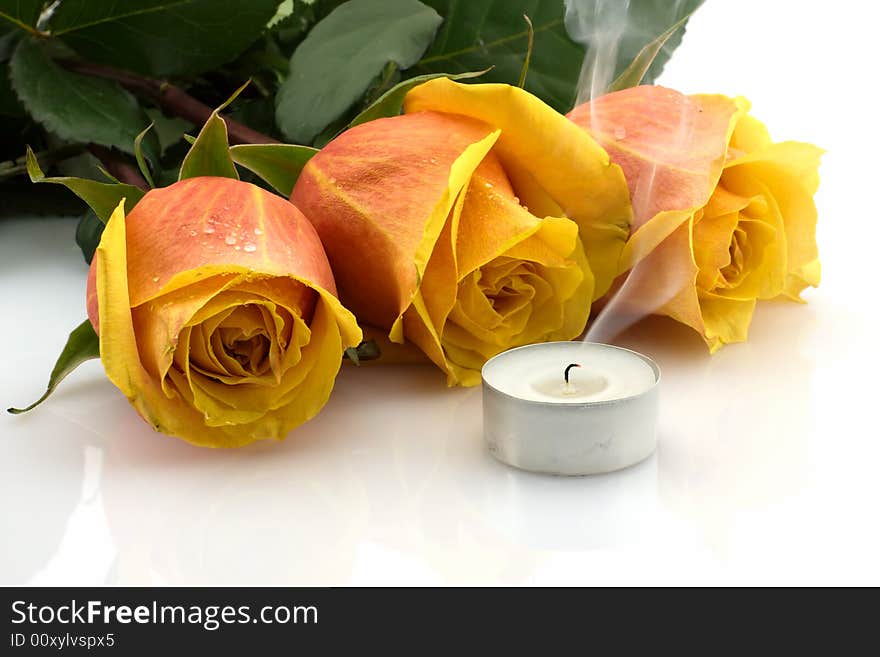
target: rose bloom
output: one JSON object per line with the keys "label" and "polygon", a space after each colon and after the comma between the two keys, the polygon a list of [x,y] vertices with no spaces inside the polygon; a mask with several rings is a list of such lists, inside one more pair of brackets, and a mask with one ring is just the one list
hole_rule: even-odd
{"label": "rose bloom", "polygon": [[343,301],[362,322],[383,329],[392,342],[413,342],[447,375],[448,384],[476,385],[483,362],[503,350],[528,343],[576,338],[585,327],[592,300],[610,287],[629,228],[630,214],[628,192],[623,174],[594,140],[544,103],[521,89],[499,84],[461,85],[444,78],[421,85],[407,95],[404,115],[369,122],[344,132],[307,163],[290,198],[313,222],[327,250]]}
{"label": "rose bloom", "polygon": [[362,336],[354,318],[337,300],[334,281],[326,256],[312,225],[288,201],[250,184],[227,178],[192,178],[147,193],[126,218],[122,203],[109,219],[90,269],[87,296],[89,318],[99,335],[101,359],[110,380],[124,393],[143,418],[157,430],[202,446],[231,447],[266,438],[281,439],[293,428],[314,416],[329,398],[345,347],[358,345]]}
{"label": "rose bloom", "polygon": [[817,214],[813,199],[818,187],[818,168],[822,151],[814,146],[797,142],[773,143],[764,125],[748,114],[750,106],[747,100],[716,95],[686,96],[672,90],[654,86],[641,86],[604,96],[574,109],[568,117],[588,131],[623,169],[631,189],[634,212],[633,233],[623,254],[622,270],[638,265],[625,292],[630,311],[664,314],[691,327],[701,335],[712,352],[729,343],[745,341],[757,300],[784,296],[798,301],[803,288],[819,284],[820,268],[815,237]]}

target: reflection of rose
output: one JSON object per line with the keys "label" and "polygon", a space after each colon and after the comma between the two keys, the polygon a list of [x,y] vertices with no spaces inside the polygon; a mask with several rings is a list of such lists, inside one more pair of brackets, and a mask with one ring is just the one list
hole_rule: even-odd
{"label": "reflection of rose", "polygon": [[573,110],[568,117],[591,133],[623,169],[632,190],[635,216],[632,236],[624,252],[624,266],[640,265],[626,294],[632,302],[659,314],[667,315],[697,330],[713,352],[725,344],[745,340],[757,300],[784,296],[797,300],[803,288],[819,284],[820,270],[815,239],[816,211],[813,198],[818,186],[818,168],[821,151],[812,145],[793,142],[773,143],[762,123],[747,115],[749,104],[746,100],[706,95],[686,96],[662,87],[643,86],[604,96]]}
{"label": "reflection of rose", "polygon": [[440,78],[414,89],[407,98],[405,115],[366,123],[344,133],[308,162],[293,192],[292,200],[313,221],[327,249],[342,299],[362,321],[384,328],[394,342],[412,341],[446,372],[449,384],[478,384],[479,370],[485,360],[506,348],[539,341],[572,339],[582,332],[594,294],[604,293],[612,280],[628,229],[629,215],[628,193],[622,173],[592,139],[536,98],[519,89],[503,85],[461,85]]}
{"label": "reflection of rose", "polygon": [[89,317],[100,335],[101,358],[108,376],[126,395],[140,414],[157,429],[196,444],[219,447],[238,446],[263,438],[282,439],[289,430],[314,416],[328,399],[345,348],[359,343],[360,332],[352,315],[336,300],[334,280],[321,245],[310,223],[288,202],[252,185],[226,178],[193,178],[147,193],[126,219],[121,205],[109,220],[90,270],[88,296]]}

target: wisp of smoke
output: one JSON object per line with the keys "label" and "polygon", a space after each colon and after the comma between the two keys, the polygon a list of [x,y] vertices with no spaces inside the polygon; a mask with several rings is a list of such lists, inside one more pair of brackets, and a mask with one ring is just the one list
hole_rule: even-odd
{"label": "wisp of smoke", "polygon": [[[622,43],[634,41],[645,44],[658,35],[647,33],[633,20],[633,11],[639,3],[650,2],[667,10],[667,24],[672,26],[681,14],[683,0],[658,3],[654,0],[566,0],[566,27],[572,37],[587,47],[579,81],[577,105],[588,102],[604,94],[619,73],[618,54]],[[679,272],[657,272],[637,264],[622,281],[617,281],[614,293],[593,321],[584,339],[599,342],[607,342],[641,319],[655,312],[676,295],[687,282]],[[629,181],[633,212],[637,225],[652,216],[656,203],[656,180],[657,168],[655,164],[643,167],[638,178]],[[691,107],[683,106],[676,129],[669,133],[667,147],[672,150],[686,148],[691,138],[694,120]],[[613,117],[605,117],[601,111],[590,111],[590,126],[594,134],[614,135],[617,140],[626,141],[625,131],[613,125]],[[648,253],[634,253],[631,260],[640,263]],[[641,293],[650,288],[650,295]]]}

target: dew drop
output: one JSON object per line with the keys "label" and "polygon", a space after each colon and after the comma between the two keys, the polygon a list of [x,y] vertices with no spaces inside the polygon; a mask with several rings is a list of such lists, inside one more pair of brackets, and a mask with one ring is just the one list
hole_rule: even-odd
{"label": "dew drop", "polygon": [[206,234],[212,234],[215,232],[215,228],[210,225],[206,225],[203,231]]}
{"label": "dew drop", "polygon": [[152,279],[153,282],[156,283],[159,281],[159,277],[158,276],[154,276]]}
{"label": "dew drop", "polygon": [[228,245],[235,245],[237,241],[237,238],[233,235],[229,234],[225,239],[225,243]]}
{"label": "dew drop", "polygon": [[241,250],[241,246],[237,245],[236,244],[235,249],[236,251],[240,251]]}
{"label": "dew drop", "polygon": [[189,232],[190,236],[196,236],[196,234],[197,234],[195,230],[190,230]]}
{"label": "dew drop", "polygon": [[614,136],[617,140],[621,140],[626,138],[627,132],[624,127],[617,127],[614,131]]}
{"label": "dew drop", "polygon": [[255,251],[257,247],[253,244],[251,243],[247,243],[242,249],[246,252],[251,253]]}
{"label": "dew drop", "polygon": [[329,183],[331,184],[335,184],[336,183],[336,179],[334,177],[330,177],[329,179]]}
{"label": "dew drop", "polygon": [[488,182],[485,182],[484,184],[487,189],[489,189],[493,188],[493,187],[492,183]]}
{"label": "dew drop", "polygon": [[437,164],[437,162],[436,158],[430,158],[430,163],[433,164]]}
{"label": "dew drop", "polygon": [[258,227],[253,230],[254,235],[258,236],[262,235],[264,231],[260,228]]}

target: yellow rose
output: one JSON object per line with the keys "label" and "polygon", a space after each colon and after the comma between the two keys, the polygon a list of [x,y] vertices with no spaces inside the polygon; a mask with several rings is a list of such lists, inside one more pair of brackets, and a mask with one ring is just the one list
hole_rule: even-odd
{"label": "yellow rose", "polygon": [[334,270],[342,300],[362,322],[382,328],[393,342],[414,342],[447,376],[448,384],[476,385],[483,362],[504,349],[534,342],[573,339],[583,331],[593,298],[604,293],[612,282],[629,227],[630,211],[627,187],[622,172],[589,136],[535,97],[518,88],[497,84],[461,85],[442,78],[417,87],[407,95],[404,115],[363,124],[342,134],[311,159],[303,171],[290,198],[316,226]]}
{"label": "yellow rose", "polygon": [[101,358],[109,379],[126,395],[134,407],[155,429],[203,446],[231,447],[266,438],[278,439],[316,414],[328,400],[345,348],[359,344],[361,334],[352,315],[337,301],[333,277],[320,241],[308,221],[287,201],[250,184],[226,178],[192,178],[147,193],[126,218],[121,203],[108,222],[90,269],[87,301],[90,319],[99,335]]}
{"label": "yellow rose", "polygon": [[623,169],[631,188],[634,213],[633,233],[622,256],[623,271],[637,265],[624,293],[629,313],[650,312],[666,315],[695,329],[713,352],[728,343],[745,341],[757,300],[784,296],[797,300],[804,287],[819,285],[820,267],[815,237],[817,214],[813,199],[818,187],[818,168],[822,151],[814,146],[796,142],[773,143],[764,125],[748,114],[749,102],[718,95],[685,96],[672,90],[654,86],[642,86],[604,96],[574,109],[568,118],[587,130]]}

